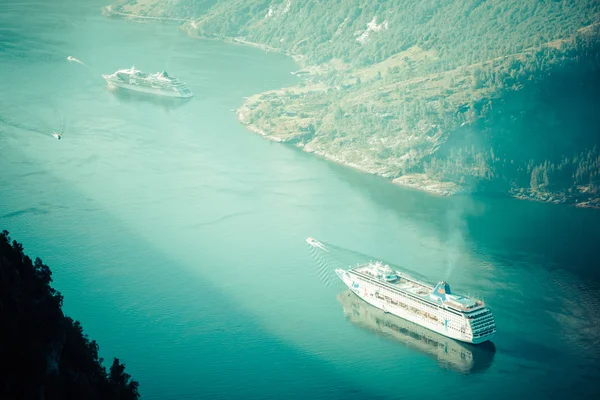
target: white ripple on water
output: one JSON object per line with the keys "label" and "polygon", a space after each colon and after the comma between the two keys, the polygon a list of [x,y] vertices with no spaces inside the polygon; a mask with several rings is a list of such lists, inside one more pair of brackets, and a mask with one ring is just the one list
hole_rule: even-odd
{"label": "white ripple on water", "polygon": [[333,272],[331,267],[325,258],[323,251],[309,245],[309,253],[315,261],[317,275],[319,279],[327,288],[331,287],[332,282],[333,278]]}

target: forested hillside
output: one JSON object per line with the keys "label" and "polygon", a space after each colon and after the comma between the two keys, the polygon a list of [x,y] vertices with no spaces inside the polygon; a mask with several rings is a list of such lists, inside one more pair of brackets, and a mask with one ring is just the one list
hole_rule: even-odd
{"label": "forested hillside", "polygon": [[424,0],[354,1],[240,0],[167,2],[158,0],[115,2],[116,9],[130,13],[143,8],[190,19],[181,27],[191,35],[256,43],[294,56],[301,66],[298,86],[253,96],[238,110],[239,119],[254,131],[274,140],[290,142],[335,161],[394,179],[398,183],[448,195],[461,190],[491,190],[528,198],[588,205],[599,204],[600,168],[600,120],[596,110],[600,108],[600,50],[599,41],[600,2],[589,0]]}
{"label": "forested hillside", "polygon": [[243,36],[250,41],[262,43],[294,53],[306,55],[310,64],[319,64],[334,58],[362,66],[376,63],[413,46],[435,51],[436,62],[429,66],[433,70],[442,70],[519,52],[525,49],[574,34],[577,29],[595,23],[600,7],[598,2],[586,0],[556,1],[522,0],[367,0],[330,0],[326,1],[270,0],[231,0],[218,2],[194,26],[201,36]]}
{"label": "forested hillside", "polygon": [[0,356],[3,365],[0,377],[0,399],[79,399],[98,400],[113,399],[126,400],[139,398],[138,385],[124,370],[125,366],[115,358],[108,372],[102,364],[103,360],[98,355],[99,345],[85,335],[80,323],[64,315],[61,311],[63,296],[51,287],[51,270],[37,257],[34,262],[24,253],[22,245],[15,241],[11,242],[7,231],[0,234]]}

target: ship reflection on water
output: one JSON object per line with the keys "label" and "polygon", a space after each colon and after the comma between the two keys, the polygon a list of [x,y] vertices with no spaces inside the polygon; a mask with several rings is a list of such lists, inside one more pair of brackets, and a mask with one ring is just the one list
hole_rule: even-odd
{"label": "ship reflection on water", "polygon": [[153,105],[168,111],[176,109],[186,104],[193,99],[189,98],[178,98],[145,93],[119,88],[112,86],[108,86],[109,92],[121,103],[144,103]]}
{"label": "ship reflection on water", "polygon": [[436,359],[439,367],[465,374],[479,373],[487,370],[492,364],[496,350],[492,342],[487,342],[477,345],[457,342],[413,323],[385,312],[372,306],[359,298],[348,289],[337,296],[338,301],[342,304],[345,316],[354,324],[403,343],[407,347],[421,352]]}

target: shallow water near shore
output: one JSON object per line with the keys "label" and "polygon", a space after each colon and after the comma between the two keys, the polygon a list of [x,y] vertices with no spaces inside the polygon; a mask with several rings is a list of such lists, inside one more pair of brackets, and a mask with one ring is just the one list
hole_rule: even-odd
{"label": "shallow water near shore", "polygon": [[[91,338],[98,341],[102,358],[119,357],[138,382],[144,399],[433,398],[441,391],[447,399],[477,398],[578,397],[598,395],[600,326],[599,211],[500,198],[461,196],[443,198],[397,187],[385,180],[357,172],[259,137],[239,124],[233,111],[245,96],[294,84],[296,65],[287,57],[249,47],[188,38],[173,25],[128,22],[100,16],[101,1],[53,3],[22,1],[7,4],[0,21],[0,226],[24,244],[27,255],[39,256],[52,268],[55,287],[65,295],[64,312],[80,321]],[[345,288],[331,274],[336,260],[317,260],[304,241],[309,235],[337,247],[350,263],[354,252],[393,263],[432,282],[447,278],[455,291],[482,296],[494,313],[499,330],[493,346],[475,348],[433,336],[400,320],[383,320],[364,304],[344,299]],[[147,72],[164,70],[188,83],[195,97],[188,101],[163,100],[110,90],[99,75],[132,66]],[[56,141],[49,133],[64,125],[63,141]],[[66,56],[74,56],[85,64],[69,63]]]}

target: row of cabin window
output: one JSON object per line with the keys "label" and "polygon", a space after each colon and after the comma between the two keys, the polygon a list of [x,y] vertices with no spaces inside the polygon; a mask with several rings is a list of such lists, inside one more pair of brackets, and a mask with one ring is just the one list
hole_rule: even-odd
{"label": "row of cabin window", "polygon": [[[463,319],[452,316],[448,321],[448,326],[453,329],[458,330],[462,327],[463,323]],[[444,310],[438,308],[432,307],[426,303],[420,301],[412,298],[403,294],[394,292],[390,290],[390,292],[397,295],[409,300],[415,301],[417,303],[428,306],[429,308],[433,308],[437,310]],[[377,289],[381,286],[376,286],[370,283],[367,283],[367,287],[371,289]],[[427,317],[422,317],[425,318]]]}

